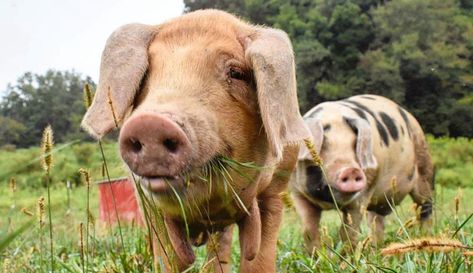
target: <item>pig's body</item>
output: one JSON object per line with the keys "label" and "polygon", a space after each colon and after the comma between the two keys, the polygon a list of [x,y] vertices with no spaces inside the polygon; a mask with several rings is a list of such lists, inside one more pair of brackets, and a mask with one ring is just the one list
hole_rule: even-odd
{"label": "pig's body", "polygon": [[[298,110],[293,53],[287,34],[279,30],[250,25],[227,13],[215,10],[205,10],[189,13],[157,26],[133,24],[120,27],[109,37],[102,56],[100,79],[96,95],[81,124],[93,136],[100,138],[115,127],[121,127],[119,140],[121,156],[154,205],[162,210],[170,241],[179,261],[179,270],[185,270],[196,259],[190,244],[203,242],[210,235],[214,235],[209,259],[213,259],[216,272],[230,272],[232,225],[236,223],[239,227],[241,254],[240,272],[275,272],[276,240],[282,214],[282,202],[279,194],[286,189],[289,176],[297,161],[298,144],[310,135]],[[157,254],[156,261],[167,263],[162,246],[156,240]],[[253,162],[258,168],[249,168],[234,162]],[[189,237],[185,232],[188,223]]]}
{"label": "pig's body", "polygon": [[313,164],[307,150],[302,148],[296,174],[292,183],[292,188],[297,210],[302,219],[306,240],[310,249],[319,246],[318,223],[322,210],[336,208],[328,186],[332,188],[338,207],[344,212],[344,222],[349,227],[340,229],[342,238],[355,242],[364,210],[368,210],[372,223],[376,228],[375,239],[382,240],[383,232],[383,218],[392,211],[391,207],[400,203],[406,195],[410,194],[413,199],[421,208],[420,219],[425,220],[429,217],[432,207],[433,175],[433,167],[424,135],[420,126],[413,116],[393,102],[383,97],[372,95],[359,95],[343,100],[323,103],[315,107],[304,115],[304,119],[311,130],[320,156],[323,161],[327,181]]}

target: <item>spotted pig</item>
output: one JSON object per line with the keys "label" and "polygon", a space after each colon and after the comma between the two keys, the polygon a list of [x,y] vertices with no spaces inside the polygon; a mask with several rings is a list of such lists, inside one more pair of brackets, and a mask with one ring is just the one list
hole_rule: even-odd
{"label": "spotted pig", "polygon": [[381,243],[384,232],[384,217],[409,194],[415,203],[421,207],[419,217],[423,222],[428,219],[432,211],[433,179],[434,169],[422,128],[414,117],[404,109],[389,99],[374,95],[357,95],[344,100],[328,102],[317,105],[304,115],[304,120],[311,130],[314,140],[315,147],[323,162],[323,167],[315,166],[309,152],[305,147],[300,150],[297,170],[291,181],[292,193],[297,211],[302,221],[304,236],[309,250],[320,246],[319,226],[322,210],[339,208],[343,214],[343,222],[340,234],[343,240],[352,244],[357,241],[360,223],[366,210],[368,212],[369,226],[373,228],[375,242]]}

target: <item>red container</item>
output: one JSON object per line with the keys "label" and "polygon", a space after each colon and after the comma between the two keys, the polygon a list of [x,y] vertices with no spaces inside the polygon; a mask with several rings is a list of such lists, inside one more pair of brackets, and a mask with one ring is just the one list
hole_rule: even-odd
{"label": "red container", "polygon": [[143,225],[143,220],[142,215],[136,198],[134,184],[126,178],[118,178],[110,181],[106,181],[98,182],[100,203],[99,201],[100,216],[100,220],[110,225],[116,222],[118,217],[122,223],[122,221],[127,222],[134,222]]}

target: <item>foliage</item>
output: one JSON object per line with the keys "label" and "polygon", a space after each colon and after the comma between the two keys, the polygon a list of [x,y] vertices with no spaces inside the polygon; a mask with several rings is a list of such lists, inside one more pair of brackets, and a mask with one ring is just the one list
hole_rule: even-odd
{"label": "foliage", "polygon": [[444,137],[436,139],[430,136],[428,140],[430,148],[433,152],[432,154],[434,163],[436,168],[436,183],[440,184],[446,187],[473,187],[473,140],[464,138],[452,139],[446,138]]}
{"label": "foliage", "polygon": [[[67,180],[76,185],[81,184],[79,169],[85,167],[91,170],[92,177],[94,181],[105,180],[102,172],[101,155],[96,145],[91,143],[71,143],[68,145],[58,145],[60,149],[54,152],[55,164],[52,169],[51,178],[53,184],[64,184]],[[0,160],[1,164],[0,177],[0,181],[7,181],[10,177],[15,176],[20,187],[26,187],[37,188],[42,186],[45,181],[43,181],[43,176],[41,167],[39,163],[41,158],[39,148],[30,148],[28,149],[18,149],[15,151],[5,151],[0,150]],[[115,143],[104,143],[104,149],[107,154],[108,158],[107,162],[111,177],[120,177],[126,175],[122,162],[118,154],[118,150]]]}
{"label": "foliage", "polygon": [[[459,252],[450,254],[412,253],[396,257],[382,257],[378,248],[374,246],[359,244],[355,253],[340,255],[341,247],[338,234],[339,218],[333,211],[324,213],[321,225],[322,237],[327,244],[318,257],[310,255],[303,250],[303,240],[300,228],[300,220],[292,209],[286,209],[278,241],[278,251],[277,264],[278,272],[331,272],[335,273],[356,272],[426,272],[439,273],[468,272],[468,264]],[[0,218],[0,238],[7,234],[7,229],[18,230],[24,223],[28,223],[28,229],[9,244],[0,254],[0,267],[6,272],[48,272],[48,267],[41,267],[41,256],[38,238],[40,234],[35,214],[36,201],[45,191],[41,189],[19,188],[16,194],[16,208],[11,208],[12,200],[8,198],[0,199],[0,213],[8,217]],[[90,224],[89,272],[126,272],[124,265],[131,272],[154,272],[152,264],[153,259],[148,247],[145,229],[131,224],[123,226],[124,249],[119,241],[117,227],[107,227],[98,220]],[[68,209],[65,185],[57,185],[52,191],[53,224],[55,231],[55,243],[57,247],[56,272],[81,272],[79,223],[86,223],[86,187],[71,188],[71,210]],[[466,201],[473,197],[473,188],[465,188],[460,195],[456,189],[446,189],[439,187],[437,191],[436,217],[431,232],[438,236],[451,236],[471,212]],[[385,245],[391,242],[402,242],[423,236],[418,224],[403,226],[416,216],[410,200],[406,200],[397,210],[398,217],[391,213],[386,219]],[[462,243],[471,246],[471,234],[473,226],[470,222],[463,226],[459,233],[458,238]],[[234,232],[232,255],[233,272],[238,272],[239,255],[238,232]],[[195,248],[198,260],[190,272],[204,272],[198,270],[206,263],[205,247]],[[98,189],[92,186],[91,195],[91,214],[98,218]],[[362,239],[368,236],[369,228],[364,223],[360,235]],[[8,187],[0,187],[0,195],[7,197],[10,193]],[[453,213],[455,205],[454,200],[457,196],[459,201],[459,213]],[[120,256],[120,251],[125,251],[128,257],[124,262]]]}
{"label": "foliage", "polygon": [[472,103],[473,89],[473,14],[469,1],[442,0],[396,1],[364,0],[305,0],[301,1],[283,0],[262,1],[258,0],[185,0],[186,10],[190,11],[201,8],[219,8],[247,18],[252,22],[269,25],[285,30],[292,39],[296,56],[300,106],[302,111],[306,111],[321,101],[338,99],[357,94],[366,93],[379,94],[390,98],[403,105],[417,117],[425,130],[437,136],[442,135],[473,137],[473,107]]}
{"label": "foliage", "polygon": [[[436,183],[450,188],[463,187],[473,187],[473,140],[465,138],[456,138],[458,139],[444,137],[436,138],[428,135],[428,140],[436,170]],[[89,168],[95,181],[104,179],[102,171],[101,156],[96,144],[84,142],[85,143],[73,143],[69,146],[65,146],[60,150],[55,152],[55,165],[53,168],[52,177],[53,183],[64,182],[68,180],[79,185],[80,181],[79,169],[85,167]],[[42,170],[39,164],[40,156],[40,152],[38,148],[32,148],[28,149],[20,149],[12,151],[0,150],[0,170],[0,181],[7,181],[13,174],[17,178],[18,184],[22,186],[37,187],[41,185]],[[107,161],[111,177],[118,177],[126,175],[121,159],[119,158],[118,149],[116,143],[106,141],[104,145],[104,149],[107,156]]]}
{"label": "foliage", "polygon": [[57,135],[57,142],[63,142],[77,138],[85,139],[85,134],[80,131],[79,123],[85,110],[82,101],[82,91],[85,83],[93,84],[91,79],[87,77],[84,79],[81,75],[74,72],[49,70],[43,75],[33,74],[28,72],[20,77],[15,85],[8,85],[5,95],[0,103],[0,124],[2,128],[0,131],[0,144],[12,144],[22,147],[27,147],[32,145],[36,145],[40,142],[42,131],[49,123]]}

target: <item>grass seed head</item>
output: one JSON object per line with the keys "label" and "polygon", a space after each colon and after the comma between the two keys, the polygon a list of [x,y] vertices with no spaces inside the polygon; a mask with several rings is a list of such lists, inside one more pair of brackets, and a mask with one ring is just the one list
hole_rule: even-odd
{"label": "grass seed head", "polygon": [[90,171],[82,168],[80,168],[79,171],[80,174],[82,175],[83,179],[85,185],[89,188],[91,184],[91,178]]}
{"label": "grass seed head", "polygon": [[27,208],[23,208],[22,207],[21,212],[26,215],[31,217],[32,215],[33,217],[33,212],[29,211]]}
{"label": "grass seed head", "polygon": [[17,182],[15,177],[11,177],[9,181],[9,187],[11,192],[15,192],[17,188]]}
{"label": "grass seed head", "polygon": [[80,254],[82,261],[84,258],[84,225],[81,221],[79,224],[78,230],[79,228],[79,240]]}
{"label": "grass seed head", "polygon": [[84,86],[84,104],[86,109],[87,109],[91,106],[93,99],[94,95],[91,89],[91,87],[87,82]]}
{"label": "grass seed head", "polygon": [[393,194],[397,193],[397,177],[395,176],[393,176],[391,180],[391,190]]}
{"label": "grass seed head", "polygon": [[111,94],[111,89],[109,86],[107,95],[108,97],[108,101],[112,114],[113,118],[116,128],[118,128],[118,121],[114,107],[114,106]]}
{"label": "grass seed head", "polygon": [[89,225],[94,226],[95,224],[95,218],[91,211],[89,209],[88,211],[88,217]]}
{"label": "grass seed head", "polygon": [[381,254],[385,256],[390,255],[397,255],[406,253],[419,252],[449,252],[460,249],[464,249],[466,248],[460,241],[452,239],[444,238],[424,238],[418,239],[411,240],[401,243],[392,243],[387,247],[381,250]]}
{"label": "grass seed head", "polygon": [[288,192],[286,191],[284,191],[279,194],[284,204],[287,208],[293,208],[294,206],[293,202]]}
{"label": "grass seed head", "polygon": [[45,223],[45,217],[44,219],[45,213],[45,200],[43,196],[41,196],[38,201],[37,207],[38,213],[38,217],[39,227],[42,229]]}
{"label": "grass seed head", "polygon": [[318,154],[315,148],[315,146],[311,139],[307,139],[309,138],[305,139],[304,138],[304,142],[311,155],[313,162],[315,165],[316,166],[323,166],[323,162],[319,155]]}
{"label": "grass seed head", "polygon": [[12,272],[11,262],[9,258],[5,258],[3,264],[3,272]]}
{"label": "grass seed head", "polygon": [[53,163],[52,151],[54,143],[53,136],[53,131],[50,125],[49,125],[44,129],[41,143],[42,153],[43,151],[42,165],[43,169],[49,174],[52,167]]}

